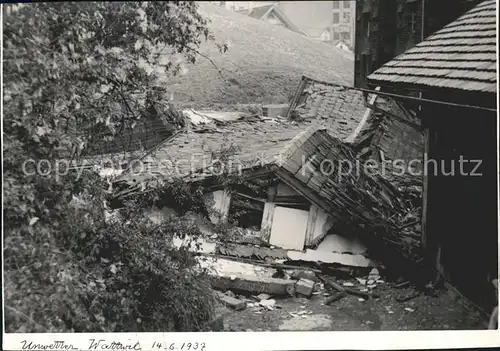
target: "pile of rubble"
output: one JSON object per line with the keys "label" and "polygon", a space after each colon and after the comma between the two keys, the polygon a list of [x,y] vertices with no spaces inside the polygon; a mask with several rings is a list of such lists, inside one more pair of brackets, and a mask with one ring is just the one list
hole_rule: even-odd
{"label": "pile of rubble", "polygon": [[378,268],[373,268],[365,278],[356,278],[355,282],[346,281],[341,284],[337,283],[332,277],[314,271],[301,269],[289,270],[278,270],[279,278],[275,272],[270,278],[271,270],[252,275],[234,274],[227,276],[220,272],[212,277],[212,285],[219,300],[226,306],[237,311],[249,308],[257,314],[283,308],[277,303],[276,298],[299,297],[310,298],[315,295],[322,295],[324,299],[323,305],[328,305],[343,298],[348,295],[356,296],[361,301],[372,298],[380,298],[374,291],[377,286],[386,283],[382,280]]}

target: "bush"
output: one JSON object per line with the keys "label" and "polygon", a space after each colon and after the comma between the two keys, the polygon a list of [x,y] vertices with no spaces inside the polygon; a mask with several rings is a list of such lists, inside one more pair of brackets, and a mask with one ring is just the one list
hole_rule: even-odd
{"label": "bush", "polygon": [[79,199],[79,205],[67,211],[67,217],[60,221],[58,235],[44,230],[43,223],[35,223],[28,232],[8,236],[6,240],[6,306],[6,326],[8,332],[57,332],[68,331],[85,332],[144,331],[153,332],[202,330],[213,317],[214,300],[204,271],[200,269],[192,253],[188,252],[187,247],[174,248],[171,240],[176,236],[197,238],[200,234],[198,228],[190,225],[181,216],[157,226],[148,219],[131,203],[121,210],[126,221],[105,222],[104,196],[96,194],[82,193]]}
{"label": "bush", "polygon": [[[203,39],[212,39],[205,20],[198,14],[196,3],[185,1],[167,2],[71,2],[6,5],[4,9],[4,103],[3,107],[4,255],[6,331],[11,332],[53,332],[174,331],[199,330],[212,315],[212,298],[203,275],[186,249],[176,250],[170,245],[173,235],[187,232],[193,234],[197,231],[179,220],[155,227],[144,218],[143,211],[163,198],[161,192],[150,192],[141,200],[125,204],[125,222],[106,223],[105,191],[106,185],[94,172],[85,172],[79,177],[72,173],[56,177],[53,172],[45,176],[23,172],[24,161],[45,161],[52,165],[61,160],[73,161],[76,157],[93,150],[99,142],[121,137],[124,129],[132,129],[142,119],[147,118],[149,107],[164,106],[157,72],[149,72],[152,66],[163,69],[161,73],[175,74],[181,67],[172,60],[163,64],[157,48],[169,47],[183,58],[183,63],[194,63],[198,56],[198,49]],[[183,183],[164,191],[184,211],[200,203],[198,194]],[[222,52],[227,48],[216,44]]]}

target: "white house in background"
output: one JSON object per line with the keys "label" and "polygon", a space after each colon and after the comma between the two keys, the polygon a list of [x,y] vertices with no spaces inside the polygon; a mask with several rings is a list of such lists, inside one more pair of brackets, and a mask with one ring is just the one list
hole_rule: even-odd
{"label": "white house in background", "polygon": [[341,40],[339,40],[339,41],[335,43],[335,47],[337,47],[337,48],[348,52],[353,53],[353,51],[350,46]]}
{"label": "white house in background", "polygon": [[319,40],[326,42],[331,42],[333,40],[333,36],[332,35],[331,30],[328,29],[330,28],[325,28],[321,34],[320,33]]}

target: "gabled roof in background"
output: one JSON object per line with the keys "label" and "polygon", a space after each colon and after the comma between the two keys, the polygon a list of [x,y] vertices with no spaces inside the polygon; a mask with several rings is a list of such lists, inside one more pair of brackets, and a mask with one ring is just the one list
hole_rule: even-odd
{"label": "gabled roof in background", "polygon": [[265,14],[266,16],[270,10],[275,6],[271,4],[272,5],[268,5],[252,8],[254,9],[251,9],[248,15],[253,18],[258,19],[260,20],[265,18]]}
{"label": "gabled roof in background", "polygon": [[317,28],[310,28],[304,29],[305,34],[312,38],[319,38],[325,31],[329,31],[331,29],[328,27],[321,27]]}
{"label": "gabled roof in background", "polygon": [[496,83],[497,76],[496,67],[497,62],[496,51],[496,16],[497,0],[486,0],[453,22],[447,25],[411,49],[387,63],[370,75],[368,79],[375,82],[383,82],[400,83],[428,87],[434,87],[467,90],[467,91],[496,92],[497,88]]}
{"label": "gabled roof in background", "polygon": [[297,33],[304,34],[277,6],[273,5],[268,5],[254,8],[249,12],[248,16],[257,19],[261,20],[265,20],[272,14],[276,16],[287,28]]}

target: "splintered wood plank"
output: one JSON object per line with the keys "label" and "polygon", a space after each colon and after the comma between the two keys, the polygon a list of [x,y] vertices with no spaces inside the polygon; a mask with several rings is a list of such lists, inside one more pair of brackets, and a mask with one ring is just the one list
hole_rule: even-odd
{"label": "splintered wood plank", "polygon": [[265,242],[269,242],[273,220],[275,205],[273,202],[266,202],[264,206],[263,217],[261,224],[261,239],[265,241]]}

